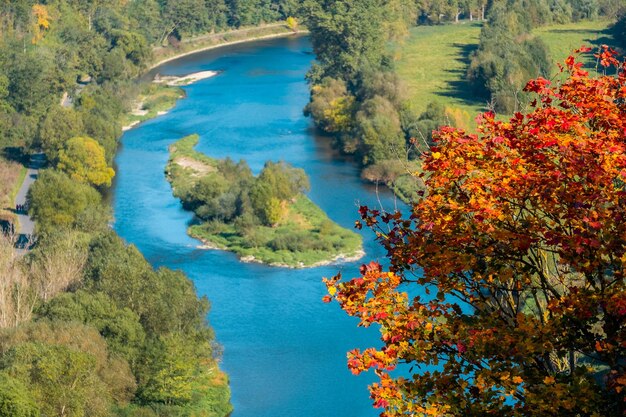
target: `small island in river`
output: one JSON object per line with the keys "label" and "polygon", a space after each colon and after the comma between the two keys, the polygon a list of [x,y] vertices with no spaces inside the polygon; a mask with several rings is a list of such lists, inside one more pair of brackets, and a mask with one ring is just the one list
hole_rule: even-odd
{"label": "small island in river", "polygon": [[270,265],[296,268],[316,266],[338,262],[356,260],[363,256],[361,236],[332,222],[322,210],[303,194],[309,187],[308,178],[302,169],[295,168],[284,162],[267,162],[259,175],[255,177],[245,161],[235,162],[229,158],[221,160],[211,158],[193,149],[200,139],[196,134],[177,141],[170,148],[170,158],[166,167],[166,176],[172,186],[174,195],[181,200],[185,209],[193,211],[201,222],[188,228],[189,235],[202,241],[206,248],[229,250],[239,255],[243,261],[265,263]]}

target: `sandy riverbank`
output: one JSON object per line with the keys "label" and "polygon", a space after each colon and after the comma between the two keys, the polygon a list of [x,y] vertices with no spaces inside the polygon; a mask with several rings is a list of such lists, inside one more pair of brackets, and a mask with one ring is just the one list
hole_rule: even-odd
{"label": "sandy riverbank", "polygon": [[247,263],[256,263],[265,264],[274,267],[278,267],[295,269],[312,268],[331,265],[354,262],[357,261],[365,256],[365,253],[362,249],[352,255],[340,254],[329,260],[320,261],[310,265],[306,265],[301,262],[297,265],[291,265],[283,263],[266,263],[252,256],[241,257],[240,261]]}
{"label": "sandy riverbank", "polygon": [[158,75],[154,78],[153,82],[159,84],[163,84],[168,86],[173,87],[187,86],[199,81],[213,77],[220,73],[216,71],[202,71],[200,72],[194,73],[182,76],[162,76]]}
{"label": "sandy riverbank", "polygon": [[[220,73],[217,71],[203,71],[180,76],[156,76],[152,83],[172,87],[181,87],[190,85],[199,81],[214,77]],[[167,114],[170,109],[157,111],[150,114],[150,111],[144,108],[146,104],[150,99],[150,94],[141,100],[137,101],[130,113],[131,116],[135,116],[139,118],[139,120],[134,120],[122,127],[122,131],[125,132],[133,128],[142,122],[151,118],[158,117]],[[172,106],[176,103],[173,101]]]}

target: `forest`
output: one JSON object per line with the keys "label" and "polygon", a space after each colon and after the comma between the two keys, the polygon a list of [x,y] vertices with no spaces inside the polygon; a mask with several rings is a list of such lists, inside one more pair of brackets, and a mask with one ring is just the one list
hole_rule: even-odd
{"label": "forest", "polygon": [[[380,381],[371,387],[374,404],[388,416],[412,413],[447,415],[624,415],[624,315],[623,168],[624,70],[609,48],[597,53],[597,61],[607,71],[596,78],[583,74],[574,57],[566,62],[559,87],[545,83],[554,76],[547,46],[531,31],[546,25],[603,17],[612,21],[613,47],[626,49],[626,12],[620,0],[302,0],[113,0],[0,0],[0,166],[2,203],[11,207],[11,185],[18,182],[31,153],[41,149],[49,163],[28,193],[28,213],[36,221],[36,240],[25,256],[9,232],[0,242],[0,416],[118,416],[122,417],[227,416],[232,410],[227,376],[219,369],[220,347],[206,318],[210,305],[183,273],[164,268],[154,269],[135,247],[127,245],[110,228],[112,213],[106,197],[115,179],[113,163],[125,119],[143,86],[135,82],[154,61],[154,47],[172,48],[195,36],[297,18],[309,31],[317,61],[307,75],[312,97],[305,110],[343,153],[354,155],[365,180],[387,184],[422,216],[423,222],[362,207],[363,226],[391,225],[375,231],[388,252],[392,270],[385,273],[379,264],[365,265],[358,281],[327,280],[330,296],[365,325],[382,324],[385,349],[350,353],[349,365],[354,374],[376,367]],[[465,79],[490,106],[480,122],[481,141],[471,148],[472,134],[450,128],[431,133],[451,121],[445,107],[433,101],[418,115],[408,105],[390,45],[400,44],[414,25],[451,25],[469,21],[481,22],[479,45],[471,54]],[[279,205],[250,171],[226,160],[221,168],[235,176],[214,179],[204,190],[229,189],[217,196],[187,193],[182,200],[206,221],[226,219],[274,226]],[[386,372],[401,362],[437,363],[445,356],[444,372],[410,380],[395,379]],[[412,282],[417,265],[427,273],[416,281],[432,289],[435,299],[408,304],[398,286]],[[570,187],[551,192],[544,179],[521,170],[512,174],[496,162],[501,159],[532,162],[534,169]],[[260,177],[267,183],[281,173],[296,179],[282,201],[307,188],[305,178],[280,164],[269,164]],[[501,173],[498,194],[481,194],[492,179],[467,174],[476,166]],[[252,220],[238,213],[235,201],[245,195],[242,184],[256,189],[257,205],[251,197]],[[574,167],[570,183],[544,163],[562,157],[563,166]],[[457,296],[481,313],[470,319],[450,297]],[[302,246],[302,239],[284,236],[271,242],[277,247]],[[547,125],[561,129],[554,136],[536,138]],[[578,148],[571,137],[573,129],[589,140]],[[16,220],[11,210],[0,211],[4,226]],[[516,138],[536,139],[536,149],[519,143]],[[504,336],[513,348],[505,353],[498,347]],[[589,201],[570,200],[572,187]],[[591,177],[581,159],[594,161]],[[577,112],[583,112],[592,123],[582,122]],[[465,189],[451,186],[462,177]],[[555,110],[555,96],[564,106]],[[576,93],[587,92],[589,103]],[[554,343],[550,335],[564,334]],[[533,187],[547,191],[533,195]],[[391,323],[390,314],[403,319]]]}

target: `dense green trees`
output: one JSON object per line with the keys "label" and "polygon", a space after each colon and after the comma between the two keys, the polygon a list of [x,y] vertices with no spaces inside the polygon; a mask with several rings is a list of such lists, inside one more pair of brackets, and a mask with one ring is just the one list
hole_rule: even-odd
{"label": "dense green trees", "polygon": [[39,178],[30,189],[28,196],[28,203],[31,208],[30,213],[32,217],[37,223],[37,229],[44,233],[60,227],[75,227],[85,231],[93,230],[90,220],[94,217],[92,213],[97,211],[98,222],[106,221],[108,217],[106,208],[101,205],[101,195],[89,185],[75,182],[64,173],[53,170],[46,170],[40,173]]}
{"label": "dense green trees", "polygon": [[40,413],[28,390],[24,384],[19,380],[10,376],[6,373],[2,372],[0,375],[0,417],[39,417]]}
{"label": "dense green trees", "polygon": [[[309,72],[308,78],[311,84],[311,100],[304,111],[313,117],[318,127],[334,136],[338,146],[344,152],[355,155],[363,167],[362,177],[368,181],[381,182],[392,185],[409,172],[407,158],[414,155],[413,139],[417,133],[428,138],[429,132],[420,132],[419,115],[414,114],[403,105],[403,88],[393,69],[393,61],[387,47],[388,43],[397,40],[407,33],[407,26],[416,22],[417,16],[415,3],[403,0],[383,2],[373,0],[364,2],[350,0],[334,1],[305,1],[305,21],[312,33],[311,38],[319,61]],[[405,181],[406,185],[414,183]]]}
{"label": "dense green trees", "polygon": [[[273,22],[299,13],[300,3],[293,0],[232,0],[104,1],[57,0],[51,1],[17,0],[0,4],[0,104],[0,141],[12,145],[51,145],[50,141],[66,140],[84,133],[100,142],[107,152],[107,161],[111,162],[116,139],[119,135],[119,112],[111,108],[125,99],[124,93],[114,86],[140,75],[152,57],[152,46],[195,35],[239,26]],[[81,116],[78,121],[69,111],[62,115],[57,107],[63,92],[68,92]],[[77,88],[76,80],[98,82],[89,87],[89,95],[96,100],[95,107],[83,97],[87,92]],[[56,120],[62,121],[55,130],[50,124]],[[58,136],[68,127],[63,139]],[[102,101],[94,97],[104,94]]]}
{"label": "dense green trees", "polygon": [[[58,239],[64,239],[55,231],[42,235],[38,248],[26,258],[16,258],[14,267],[34,271],[17,283],[19,291],[30,294],[38,299],[33,322],[23,322],[16,328],[0,329],[0,380],[17,381],[12,389],[0,388],[0,415],[101,416],[123,415],[143,409],[147,412],[157,408],[162,415],[187,415],[202,410],[212,416],[225,416],[231,411],[227,381],[217,367],[211,330],[207,325],[208,300],[197,297],[192,283],[182,273],[164,269],[154,271],[137,250],[127,246],[110,231],[93,234],[80,233],[89,250],[82,262],[59,253],[71,250]],[[78,275],[66,289],[70,291],[55,297],[48,284],[54,280],[62,284],[62,273]],[[3,313],[9,307],[2,298]],[[55,277],[41,277],[45,273],[53,273]],[[3,264],[3,277],[8,272]],[[46,258],[49,251],[52,259]]]}
{"label": "dense green trees", "polygon": [[527,80],[538,76],[549,77],[551,65],[548,55],[548,50],[541,40],[532,37],[529,33],[534,26],[550,22],[550,9],[534,14],[535,8],[527,9],[521,3],[509,4],[502,2],[491,7],[489,14],[489,21],[485,23],[481,32],[479,49],[473,54],[468,71],[468,77],[473,84],[476,94],[484,96],[487,100],[491,99],[495,110],[507,113],[515,112],[525,100],[522,90]]}
{"label": "dense green trees", "polygon": [[349,81],[356,81],[358,74],[364,67],[369,66],[376,68],[383,66],[385,59],[385,35],[380,22],[384,20],[385,5],[382,0],[364,0],[360,1],[344,0],[335,0],[331,1],[311,1],[305,2],[306,21],[311,33],[311,39],[319,65],[311,71],[310,78],[314,84],[326,76]]}
{"label": "dense green trees", "polygon": [[[547,48],[540,39],[533,37],[531,33],[534,28],[553,23],[559,23],[596,18],[600,14],[613,18],[620,8],[615,2],[598,0],[563,0],[547,2],[543,0],[501,0],[492,2],[487,9],[488,20],[482,27],[479,49],[473,53],[468,71],[468,78],[474,86],[475,93],[484,97],[486,101],[491,100],[493,110],[505,113],[513,113],[526,103],[526,94],[522,91],[527,79],[540,76],[549,78],[551,63]],[[619,34],[616,38],[619,43]]]}
{"label": "dense green trees", "polygon": [[[309,190],[309,180],[302,169],[295,168],[283,162],[267,162],[259,175],[255,178],[246,162],[241,160],[237,163],[229,159],[213,160],[192,150],[199,138],[195,135],[183,139],[174,145],[174,152],[166,170],[169,180],[173,183],[174,195],[181,199],[185,208],[194,211],[199,218],[205,221],[234,224],[242,234],[253,224],[272,226],[281,220],[286,204],[292,201],[303,192]],[[202,158],[194,164],[201,170],[202,175],[198,180],[190,181],[184,170],[190,169],[179,163],[181,157]]]}
{"label": "dense green trees", "polygon": [[[511,113],[526,103],[526,94],[522,90],[526,80],[539,76],[549,77],[551,63],[547,48],[541,40],[530,35],[533,28],[552,23],[562,23],[603,14],[611,16],[617,12],[614,2],[607,0],[494,0],[427,0],[358,1],[352,0],[309,0],[303,3],[303,17],[310,30],[317,61],[307,76],[311,85],[311,99],[305,110],[322,130],[333,135],[339,148],[344,152],[356,155],[363,168],[362,177],[367,180],[388,183],[404,197],[415,194],[416,183],[406,175],[418,168],[413,159],[431,144],[431,131],[442,125],[455,121],[454,111],[432,102],[423,114],[415,114],[403,103],[402,86],[394,73],[389,44],[401,40],[409,25],[455,22],[462,18],[484,20],[479,47],[471,56],[467,76],[474,89],[475,95],[490,103],[492,110]],[[620,31],[619,23],[614,30]]]}

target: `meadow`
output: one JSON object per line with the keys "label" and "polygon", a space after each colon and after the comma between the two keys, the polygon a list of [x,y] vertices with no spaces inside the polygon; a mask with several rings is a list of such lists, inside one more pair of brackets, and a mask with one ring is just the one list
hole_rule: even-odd
{"label": "meadow", "polygon": [[[472,127],[475,116],[486,109],[487,102],[474,96],[465,76],[472,52],[478,47],[481,25],[478,21],[455,24],[428,26],[419,26],[412,29],[408,38],[395,49],[397,72],[406,88],[407,101],[411,109],[419,114],[424,111],[430,102],[436,101],[444,105],[449,111],[452,123],[467,127]],[[549,47],[551,59],[554,63],[554,72],[558,71],[555,63],[564,61],[571,51],[583,45],[596,47],[604,43],[610,44],[612,40],[607,30],[610,24],[609,20],[599,20],[547,26],[534,30],[534,34],[542,39]],[[593,67],[596,63],[590,54],[586,65]]]}

